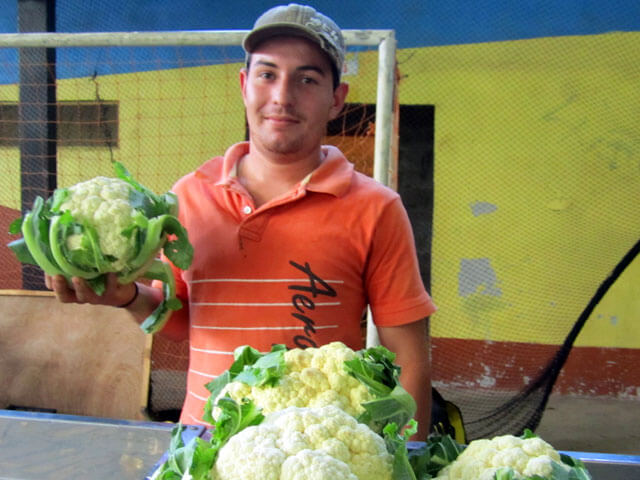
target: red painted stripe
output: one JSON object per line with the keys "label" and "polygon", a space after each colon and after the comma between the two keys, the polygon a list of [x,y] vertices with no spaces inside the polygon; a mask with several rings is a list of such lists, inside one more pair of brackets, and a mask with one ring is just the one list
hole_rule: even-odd
{"label": "red painted stripe", "polygon": [[[561,346],[513,342],[495,342],[446,338],[432,338],[433,347],[434,381],[453,387],[484,388],[488,390],[519,390],[528,385],[537,377]],[[561,371],[554,387],[554,393],[577,394],[593,396],[623,396],[640,397],[640,349],[585,347],[573,347],[565,364]]]}

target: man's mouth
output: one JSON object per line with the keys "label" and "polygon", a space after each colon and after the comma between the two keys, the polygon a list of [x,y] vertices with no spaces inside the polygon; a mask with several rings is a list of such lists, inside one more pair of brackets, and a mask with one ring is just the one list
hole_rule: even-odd
{"label": "man's mouth", "polygon": [[288,124],[299,123],[299,119],[296,117],[288,115],[266,115],[264,118],[267,120],[276,124]]}

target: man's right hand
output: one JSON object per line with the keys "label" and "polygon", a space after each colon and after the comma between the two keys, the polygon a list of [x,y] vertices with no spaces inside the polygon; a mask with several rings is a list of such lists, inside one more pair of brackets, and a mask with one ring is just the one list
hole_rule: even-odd
{"label": "man's right hand", "polygon": [[63,275],[50,276],[45,274],[45,284],[49,289],[53,290],[58,300],[63,303],[72,303],[102,305],[114,306],[118,307],[126,304],[132,300],[136,294],[136,286],[132,283],[123,285],[119,283],[116,274],[109,273],[106,280],[105,291],[102,295],[97,295],[91,288],[86,280],[78,277],[73,277],[70,283]]}

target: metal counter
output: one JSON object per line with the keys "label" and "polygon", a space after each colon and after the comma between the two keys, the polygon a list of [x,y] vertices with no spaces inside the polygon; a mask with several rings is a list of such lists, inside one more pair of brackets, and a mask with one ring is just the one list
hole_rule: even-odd
{"label": "metal counter", "polygon": [[[0,480],[72,480],[77,479],[142,480],[157,468],[170,443],[173,424],[163,423],[126,421],[54,414],[0,410]],[[594,480],[627,480],[640,479],[640,455],[621,455],[562,451],[570,456],[581,459],[590,471]],[[185,441],[202,434],[205,430],[200,427],[190,427],[182,434]]]}
{"label": "metal counter", "polygon": [[640,455],[622,455],[598,453],[583,452],[561,451],[561,452],[583,461],[594,480],[640,480]]}
{"label": "metal counter", "polygon": [[125,421],[56,414],[0,410],[0,480],[71,480],[75,479],[92,480],[110,479],[139,480],[152,470],[169,446],[173,424],[146,422]]}

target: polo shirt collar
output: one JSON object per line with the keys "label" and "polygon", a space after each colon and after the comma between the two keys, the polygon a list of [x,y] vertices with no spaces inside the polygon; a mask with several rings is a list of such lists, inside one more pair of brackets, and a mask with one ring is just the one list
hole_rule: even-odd
{"label": "polo shirt collar", "polygon": [[[347,192],[351,184],[354,171],[354,165],[348,161],[337,147],[326,145],[321,148],[325,156],[321,165],[303,179],[300,186],[310,191],[332,194],[339,197]],[[223,158],[222,171],[212,162],[207,162],[200,167],[196,173],[198,177],[221,186],[233,187],[237,182],[237,166],[240,159],[249,152],[249,142],[240,142],[229,147]]]}

